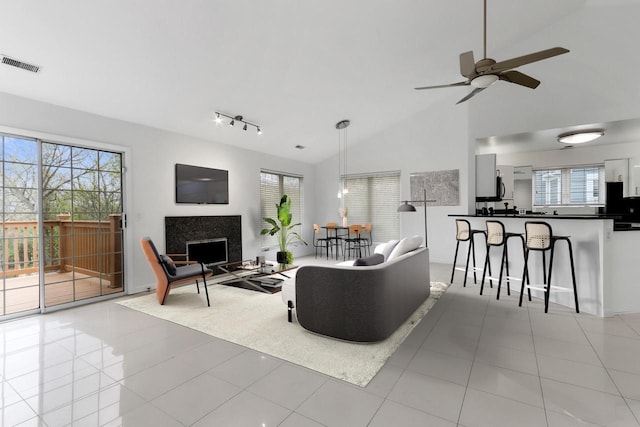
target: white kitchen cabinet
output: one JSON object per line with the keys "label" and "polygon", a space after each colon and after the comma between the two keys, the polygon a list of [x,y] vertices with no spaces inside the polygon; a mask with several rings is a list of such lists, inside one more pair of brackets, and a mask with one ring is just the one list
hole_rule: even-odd
{"label": "white kitchen cabinet", "polygon": [[625,194],[625,196],[640,196],[640,157],[633,157],[629,159],[629,186],[628,194]]}
{"label": "white kitchen cabinet", "polygon": [[488,154],[476,155],[476,197],[481,198],[496,197],[496,154]]}
{"label": "white kitchen cabinet", "polygon": [[[630,162],[628,158],[621,159],[613,159],[605,160],[605,182],[623,182],[623,197],[634,196],[637,189],[633,188],[639,184],[630,183],[629,177],[630,173],[630,169],[629,166]],[[640,170],[638,170],[636,175],[640,174]],[[640,177],[636,178],[640,180]]]}

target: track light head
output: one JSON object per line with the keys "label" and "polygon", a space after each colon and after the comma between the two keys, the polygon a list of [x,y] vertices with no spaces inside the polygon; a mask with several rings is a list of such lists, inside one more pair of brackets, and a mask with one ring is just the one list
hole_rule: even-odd
{"label": "track light head", "polygon": [[215,123],[218,125],[222,123],[222,120],[220,116],[220,113],[216,113],[216,116]]}
{"label": "track light head", "polygon": [[247,129],[247,125],[245,122],[243,129],[245,132]]}
{"label": "track light head", "polygon": [[233,119],[232,118],[229,124],[229,126],[233,127],[235,123],[235,120]]}
{"label": "track light head", "polygon": [[258,135],[262,135],[262,132],[260,127],[258,125],[257,129],[257,133]]}

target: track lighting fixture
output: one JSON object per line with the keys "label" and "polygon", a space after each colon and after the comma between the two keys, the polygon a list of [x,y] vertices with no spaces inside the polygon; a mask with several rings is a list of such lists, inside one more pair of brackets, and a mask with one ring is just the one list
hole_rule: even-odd
{"label": "track lighting fixture", "polygon": [[218,112],[215,112],[215,120],[216,124],[221,124],[224,118],[229,119],[229,126],[234,127],[236,122],[242,123],[243,125],[242,130],[247,131],[249,125],[255,127],[258,135],[262,134],[261,126],[257,124],[249,122],[244,119],[242,115],[236,115],[234,116]]}

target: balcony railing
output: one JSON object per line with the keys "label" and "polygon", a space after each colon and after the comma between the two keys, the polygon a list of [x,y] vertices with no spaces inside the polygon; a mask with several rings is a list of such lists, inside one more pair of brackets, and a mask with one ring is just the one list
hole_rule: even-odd
{"label": "balcony railing", "polygon": [[69,215],[59,215],[57,220],[43,221],[44,254],[39,254],[38,236],[38,223],[34,221],[8,221],[3,224],[3,244],[1,257],[3,265],[0,271],[0,278],[8,278],[38,272],[40,262],[44,262],[44,271],[75,272],[98,277],[110,282],[110,287],[122,287],[122,234],[120,214],[109,215],[109,221],[87,221],[71,220]]}

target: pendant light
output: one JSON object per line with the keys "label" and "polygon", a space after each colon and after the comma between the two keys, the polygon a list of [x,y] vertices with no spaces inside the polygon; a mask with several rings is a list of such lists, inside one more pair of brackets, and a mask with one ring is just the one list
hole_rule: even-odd
{"label": "pendant light", "polygon": [[345,119],[338,122],[335,126],[338,131],[338,198],[343,198],[344,194],[348,194],[348,189],[346,185],[347,173],[347,128],[350,124],[350,120]]}

